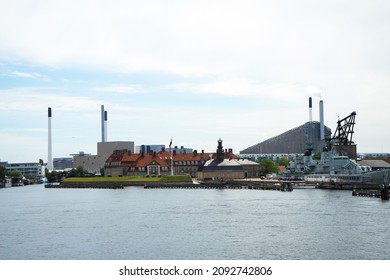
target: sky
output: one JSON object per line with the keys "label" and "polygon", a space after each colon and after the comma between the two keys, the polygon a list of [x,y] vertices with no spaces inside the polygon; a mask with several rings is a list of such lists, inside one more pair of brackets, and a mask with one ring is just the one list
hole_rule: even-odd
{"label": "sky", "polygon": [[216,150],[218,138],[222,138],[224,148],[232,148],[235,153],[305,123],[309,119],[308,98],[313,96],[313,120],[319,120],[318,105],[320,98],[324,101],[325,124],[334,131],[338,120],[356,111],[355,133],[353,139],[360,153],[374,152],[390,153],[390,53],[390,1],[368,1],[353,0],[326,1],[248,0],[228,1],[128,0],[94,1],[79,0],[57,1],[0,0],[0,161],[17,162],[36,162],[40,159],[47,160],[48,117],[47,108],[52,107],[53,157],[66,157],[80,151],[96,155],[97,143],[101,140],[100,109],[103,104],[108,113],[108,141],[134,141],[135,145],[150,144],[163,144],[168,146],[171,139],[174,145],[212,152]]}

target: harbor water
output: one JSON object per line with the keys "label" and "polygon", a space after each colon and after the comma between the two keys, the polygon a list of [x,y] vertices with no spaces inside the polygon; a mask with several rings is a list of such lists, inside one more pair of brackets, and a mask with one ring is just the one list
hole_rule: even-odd
{"label": "harbor water", "polygon": [[313,189],[297,189],[291,192],[255,190],[181,189],[144,189],[140,187],[130,187],[122,189],[45,189],[43,185],[26,186],[0,189],[0,260],[33,259],[109,260],[122,259],[137,260],[150,259],[177,259],[184,260],[227,259],[302,260],[333,260],[348,259],[377,260],[390,260],[390,228],[389,223],[390,203],[377,198],[353,197],[350,191],[336,191]]}

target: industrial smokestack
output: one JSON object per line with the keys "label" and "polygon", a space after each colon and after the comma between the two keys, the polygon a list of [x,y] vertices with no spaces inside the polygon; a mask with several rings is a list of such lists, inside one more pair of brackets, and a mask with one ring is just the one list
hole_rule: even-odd
{"label": "industrial smokestack", "polygon": [[105,116],[104,105],[101,105],[101,142],[105,142],[105,127],[104,122]]}
{"label": "industrial smokestack", "polygon": [[312,122],[313,121],[312,114],[312,97],[309,97],[309,121]]}
{"label": "industrial smokestack", "polygon": [[52,132],[51,125],[52,111],[51,107],[48,107],[48,155],[47,168],[49,171],[53,170],[53,166],[52,151]]}
{"label": "industrial smokestack", "polygon": [[107,111],[104,111],[104,141],[107,142]]}
{"label": "industrial smokestack", "polygon": [[320,140],[325,140],[325,130],[324,119],[324,115],[323,100],[320,100],[319,105],[319,110],[320,126]]}

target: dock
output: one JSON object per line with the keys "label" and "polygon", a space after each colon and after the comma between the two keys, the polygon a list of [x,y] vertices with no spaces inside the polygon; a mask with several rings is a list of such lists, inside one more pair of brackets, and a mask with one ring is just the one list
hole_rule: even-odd
{"label": "dock", "polygon": [[263,190],[272,190],[286,192],[293,191],[294,186],[300,186],[304,185],[304,182],[280,181],[260,180],[256,181],[246,180],[218,181],[213,181],[190,182],[118,182],[72,182],[50,183],[45,185],[45,188],[72,189],[123,189],[126,187],[142,187],[145,189],[232,189]]}
{"label": "dock", "polygon": [[75,183],[65,183],[61,182],[63,183],[51,183],[45,184],[45,188],[69,189],[124,189],[124,185],[123,184],[111,183],[100,183],[96,182],[90,183],[91,182]]}
{"label": "dock", "polygon": [[380,187],[377,189],[353,189],[352,191],[352,195],[354,196],[369,197],[380,198],[383,200],[389,200],[389,192],[388,188],[384,187]]}
{"label": "dock", "polygon": [[176,184],[168,183],[164,184],[160,183],[156,184],[150,184],[144,185],[144,189],[239,189],[262,190],[293,191],[293,185],[290,181],[284,182],[254,181],[236,180],[233,181],[206,181],[200,182],[196,184],[191,183],[183,184]]}

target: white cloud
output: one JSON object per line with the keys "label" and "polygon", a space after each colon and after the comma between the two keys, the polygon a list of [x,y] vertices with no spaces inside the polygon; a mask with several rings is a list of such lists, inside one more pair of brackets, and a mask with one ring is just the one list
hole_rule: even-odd
{"label": "white cloud", "polygon": [[143,85],[137,84],[126,85],[124,84],[118,84],[114,85],[110,85],[98,87],[95,88],[96,92],[97,91],[112,93],[145,93],[146,90],[145,90]]}
{"label": "white cloud", "polygon": [[305,94],[298,86],[291,84],[262,84],[253,80],[242,78],[244,79],[228,79],[219,81],[191,83],[176,83],[166,86],[166,88],[171,88],[178,92],[188,92],[202,94],[212,94],[235,97],[252,97],[261,99],[265,98],[277,100],[295,100]]}
{"label": "white cloud", "polygon": [[15,88],[5,89],[0,90],[0,94],[2,101],[0,105],[0,109],[10,111],[14,111],[35,112],[45,110],[49,107],[52,107],[59,111],[71,111],[80,110],[85,111],[94,108],[99,108],[100,104],[98,101],[86,96],[74,96],[74,95],[58,93],[62,89],[57,88],[27,87],[19,87]]}
{"label": "white cloud", "polygon": [[41,128],[23,127],[14,127],[10,128],[0,128],[0,131],[3,133],[26,133],[24,132],[30,133],[30,132],[34,133],[38,133],[47,132],[47,128]]}
{"label": "white cloud", "polygon": [[[214,77],[219,81],[238,79],[259,81],[260,85],[280,88],[286,85],[303,85],[314,84],[321,88],[346,72],[366,69],[377,72],[389,71],[382,66],[388,62],[387,50],[390,46],[389,31],[389,21],[382,3],[358,3],[354,1],[340,3],[316,1],[236,1],[137,1],[92,2],[86,1],[35,1],[33,6],[29,2],[14,0],[0,9],[0,32],[2,39],[0,46],[0,58],[38,63],[51,67],[71,67],[128,73],[138,72],[157,72],[174,74],[180,76]],[[217,93],[223,84],[210,85]],[[233,83],[227,92],[237,94]],[[254,90],[253,85],[245,85],[247,91]]]}
{"label": "white cloud", "polygon": [[6,76],[17,77],[22,78],[35,79],[43,81],[49,81],[50,79],[46,75],[42,75],[38,73],[34,72],[28,72],[14,71],[10,71],[9,74],[5,74]]}
{"label": "white cloud", "polygon": [[[135,71],[155,70],[179,74],[202,75],[228,73],[239,71],[254,71],[258,73],[277,74],[288,70],[288,74],[294,74],[293,68],[302,63],[313,69],[320,65],[333,68],[328,62],[348,62],[349,58],[356,58],[373,50],[371,44],[361,42],[361,37],[370,34],[370,29],[360,29],[364,33],[350,32],[354,26],[364,27],[359,18],[350,16],[354,12],[362,13],[366,6],[350,5],[347,10],[336,9],[329,5],[318,3],[312,4],[305,2],[292,3],[288,1],[213,1],[153,1],[145,3],[141,1],[122,1],[93,3],[88,1],[49,1],[35,2],[34,5],[16,0],[9,3],[2,9],[0,31],[3,39],[0,48],[0,54],[15,58],[26,59],[52,66],[64,66],[75,65],[83,67],[94,67]],[[370,39],[374,42],[379,39],[371,35]],[[370,9],[373,13],[378,11]]]}
{"label": "white cloud", "polygon": [[[109,130],[115,138],[139,136],[138,141],[162,141],[174,134],[178,135],[184,131],[195,131],[186,140],[205,144],[210,137],[210,147],[197,147],[215,150],[215,136],[224,132],[233,138],[231,142],[237,143],[236,151],[263,139],[266,135],[272,136],[299,125],[308,118],[306,97],[310,94],[321,95],[325,103],[325,122],[334,129],[338,116],[345,116],[357,110],[356,141],[360,147],[369,147],[379,139],[389,139],[388,125],[390,118],[387,108],[390,84],[390,55],[390,18],[387,14],[389,3],[381,1],[249,1],[124,1],[30,1],[14,0],[0,6],[0,66],[5,69],[8,62],[14,63],[11,70],[1,71],[0,104],[1,114],[12,114],[13,121],[36,121],[34,117],[52,106],[54,115],[61,114],[61,127],[80,138],[99,139],[99,107],[104,103],[109,113]],[[65,74],[76,69],[89,77]],[[210,120],[210,110],[216,110],[216,120]],[[318,106],[313,103],[313,115],[317,116]],[[223,109],[216,109],[222,99],[224,103]],[[202,141],[193,139],[202,132]],[[110,73],[115,79],[105,78],[105,73]],[[7,84],[9,76],[20,77],[11,81]],[[42,87],[30,87],[40,81]],[[172,97],[172,105],[164,101]],[[19,80],[24,83],[14,87]],[[27,64],[31,67],[16,67]],[[63,85],[56,81],[67,81]],[[37,124],[31,127],[45,127]],[[213,128],[213,121],[218,128]]]}

